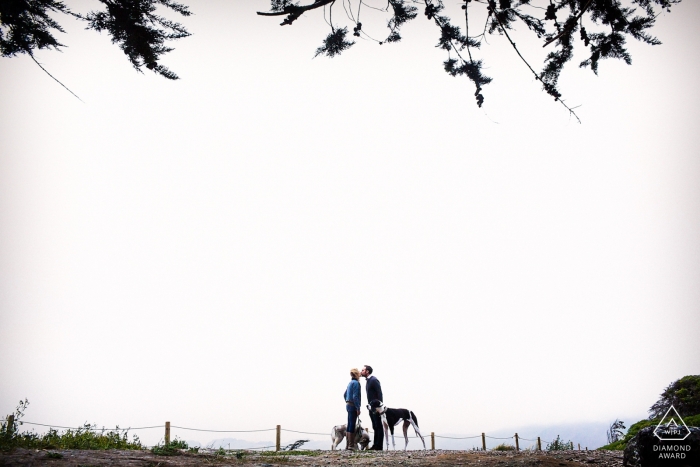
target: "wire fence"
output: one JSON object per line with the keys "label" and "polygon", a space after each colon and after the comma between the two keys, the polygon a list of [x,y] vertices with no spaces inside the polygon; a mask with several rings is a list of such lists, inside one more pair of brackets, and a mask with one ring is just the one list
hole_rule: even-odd
{"label": "wire fence", "polygon": [[317,435],[326,436],[330,434],[328,433],[322,433],[308,432],[300,431],[285,429],[281,429],[281,431],[295,433],[302,434]]}
{"label": "wire fence", "polygon": [[32,422],[23,421],[19,421],[18,424],[24,424],[41,426],[45,427],[75,430],[102,431],[125,431],[138,430],[158,428],[164,428],[165,425],[160,425],[144,427],[134,427],[122,428],[118,427],[112,428],[104,428],[106,427],[98,428],[87,423],[81,427],[70,427],[55,425],[51,425]]}
{"label": "wire fence", "polygon": [[[176,429],[190,431],[212,433],[251,433],[276,432],[276,444],[268,446],[257,446],[242,448],[234,448],[238,450],[247,450],[270,449],[274,448],[278,451],[282,449],[281,432],[317,436],[330,436],[332,433],[311,432],[281,428],[280,424],[273,428],[249,430],[228,430],[195,428],[172,425],[168,422],[162,425],[157,425],[137,427],[121,427],[117,426],[113,428],[99,427],[86,423],[80,427],[72,427],[25,421],[18,421],[17,424],[39,426],[51,429],[58,429],[103,432],[125,432],[137,430],[164,429],[164,438],[166,444],[170,443],[170,429]],[[504,440],[515,440],[515,449],[519,449],[519,441],[527,441],[532,443],[528,449],[542,450],[543,445],[547,448],[555,444],[562,446],[570,446],[574,449],[574,442],[563,443],[560,439],[550,441],[544,440],[540,437],[536,439],[530,439],[521,437],[517,434],[507,437],[498,437],[488,436],[483,433],[479,435],[461,437],[438,435],[433,432],[424,436],[405,436],[409,439],[421,439],[430,438],[431,449],[435,450],[435,439],[458,440],[482,439],[480,450],[487,450],[486,439],[503,441]],[[392,435],[400,440],[405,437],[401,431]],[[14,419],[11,415],[8,422]]]}
{"label": "wire fence", "polygon": [[[268,429],[250,430],[215,430],[203,429],[193,428],[181,427],[172,425],[171,427],[174,428],[192,431],[206,432],[227,433],[245,433],[262,432],[275,431],[275,428]],[[166,425],[167,427],[167,422]]]}

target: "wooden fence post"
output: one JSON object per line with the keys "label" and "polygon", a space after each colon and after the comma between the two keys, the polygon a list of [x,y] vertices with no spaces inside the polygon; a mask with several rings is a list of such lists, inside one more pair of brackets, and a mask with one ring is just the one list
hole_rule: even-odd
{"label": "wooden fence post", "polygon": [[277,425],[276,428],[276,451],[280,451],[281,447],[281,425]]}
{"label": "wooden fence post", "polygon": [[580,443],[578,443],[578,450],[580,451],[581,450],[580,447]]}
{"label": "wooden fence post", "polygon": [[434,432],[431,432],[431,450],[435,450],[435,436]]}
{"label": "wooden fence post", "polygon": [[170,423],[171,422],[167,421],[165,423],[165,444],[166,446],[170,444]]}
{"label": "wooden fence post", "polygon": [[14,433],[14,414],[11,414],[7,416],[7,432],[11,437]]}
{"label": "wooden fence post", "polygon": [[537,450],[539,451],[543,450],[541,448],[541,440],[539,436],[537,438]]}
{"label": "wooden fence post", "polygon": [[486,451],[486,444],[485,437],[485,433],[483,433],[481,434],[482,440],[482,450]]}
{"label": "wooden fence post", "polygon": [[519,438],[517,433],[515,433],[515,450],[518,451],[519,451]]}

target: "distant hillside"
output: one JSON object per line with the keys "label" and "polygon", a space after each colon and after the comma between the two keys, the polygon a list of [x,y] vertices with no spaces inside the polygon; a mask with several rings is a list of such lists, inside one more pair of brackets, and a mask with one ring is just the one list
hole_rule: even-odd
{"label": "distant hillside", "polygon": [[[658,424],[662,420],[658,419],[651,420],[645,419],[630,426],[630,427],[625,435],[622,439],[602,447],[600,449],[609,450],[624,450],[630,440],[642,429],[646,427]],[[688,417],[684,417],[685,424],[689,427],[691,426],[700,427],[700,414]]]}

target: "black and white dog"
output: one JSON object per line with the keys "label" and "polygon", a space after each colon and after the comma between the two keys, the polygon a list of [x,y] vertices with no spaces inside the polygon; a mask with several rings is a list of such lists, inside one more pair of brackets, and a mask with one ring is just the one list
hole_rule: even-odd
{"label": "black and white dog", "polygon": [[406,450],[408,442],[407,431],[409,425],[411,425],[416,433],[422,441],[424,449],[426,448],[424,439],[419,430],[417,418],[412,411],[405,409],[397,409],[387,408],[381,401],[375,400],[367,406],[368,410],[380,414],[384,430],[387,447],[389,450],[389,441],[388,432],[390,429],[391,435],[392,446],[395,450],[394,431],[394,427],[403,421],[403,432],[405,440],[404,450]]}

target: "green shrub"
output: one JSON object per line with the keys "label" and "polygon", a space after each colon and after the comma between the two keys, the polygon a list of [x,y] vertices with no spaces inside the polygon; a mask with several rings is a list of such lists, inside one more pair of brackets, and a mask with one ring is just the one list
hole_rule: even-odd
{"label": "green shrub", "polygon": [[7,451],[18,447],[30,449],[95,449],[99,450],[110,449],[142,449],[143,447],[138,437],[134,435],[131,441],[128,437],[128,431],[115,430],[111,431],[97,429],[96,425],[86,424],[78,429],[70,429],[60,432],[52,428],[46,433],[42,435],[32,432],[20,432],[21,420],[29,403],[26,399],[19,403],[14,415],[14,423],[3,422],[0,426],[0,450]]}
{"label": "green shrub", "polygon": [[664,390],[659,399],[649,410],[650,418],[659,418],[665,415],[668,409],[673,406],[681,417],[691,416],[695,414],[700,414],[700,375],[688,375],[672,383]]}
{"label": "green shrub", "polygon": [[700,427],[700,414],[699,414],[688,417],[685,417],[684,420],[685,424],[689,427],[693,426],[694,427]]}
{"label": "green shrub", "polygon": [[95,450],[118,449],[143,449],[140,441],[135,434],[130,441],[126,431],[121,433],[113,431],[95,431],[96,427],[86,423],[84,426],[74,430],[70,429],[60,432],[51,428],[46,434],[41,435],[31,432],[18,433],[13,438],[12,447],[21,447],[31,449],[84,449]]}
{"label": "green shrub", "polygon": [[624,450],[628,442],[643,428],[657,424],[659,421],[658,419],[654,420],[644,419],[630,426],[627,432],[622,439],[618,440],[614,442],[597,449],[604,450]]}
{"label": "green shrub", "polygon": [[503,443],[493,448],[494,451],[511,451],[515,450],[515,447],[511,445],[507,445]]}
{"label": "green shrub", "polygon": [[[645,419],[640,421],[632,425],[622,439],[607,445],[598,449],[602,450],[624,450],[628,443],[640,430],[649,426],[657,425],[661,420],[658,418],[653,420]],[[700,414],[682,418],[687,426],[700,426]]]}
{"label": "green shrub", "polygon": [[626,446],[626,443],[624,439],[621,439],[614,442],[604,446],[603,446],[597,449],[601,450],[624,450]]}
{"label": "green shrub", "polygon": [[547,451],[554,451],[569,450],[573,449],[573,443],[570,441],[565,442],[559,438],[559,434],[556,439],[547,445]]}
{"label": "green shrub", "polygon": [[657,402],[655,402],[649,410],[650,418],[642,420],[632,425],[622,439],[618,440],[600,448],[604,450],[624,450],[630,440],[642,429],[646,427],[658,424],[671,406],[675,408],[683,419],[687,426],[700,426],[700,375],[688,375],[670,384],[664,391]]}
{"label": "green shrub", "polygon": [[156,455],[165,455],[163,456],[179,455],[181,452],[181,450],[188,449],[192,452],[198,452],[198,447],[196,450],[190,449],[186,441],[182,440],[176,438],[176,439],[167,444],[157,444],[151,448],[151,452]]}

